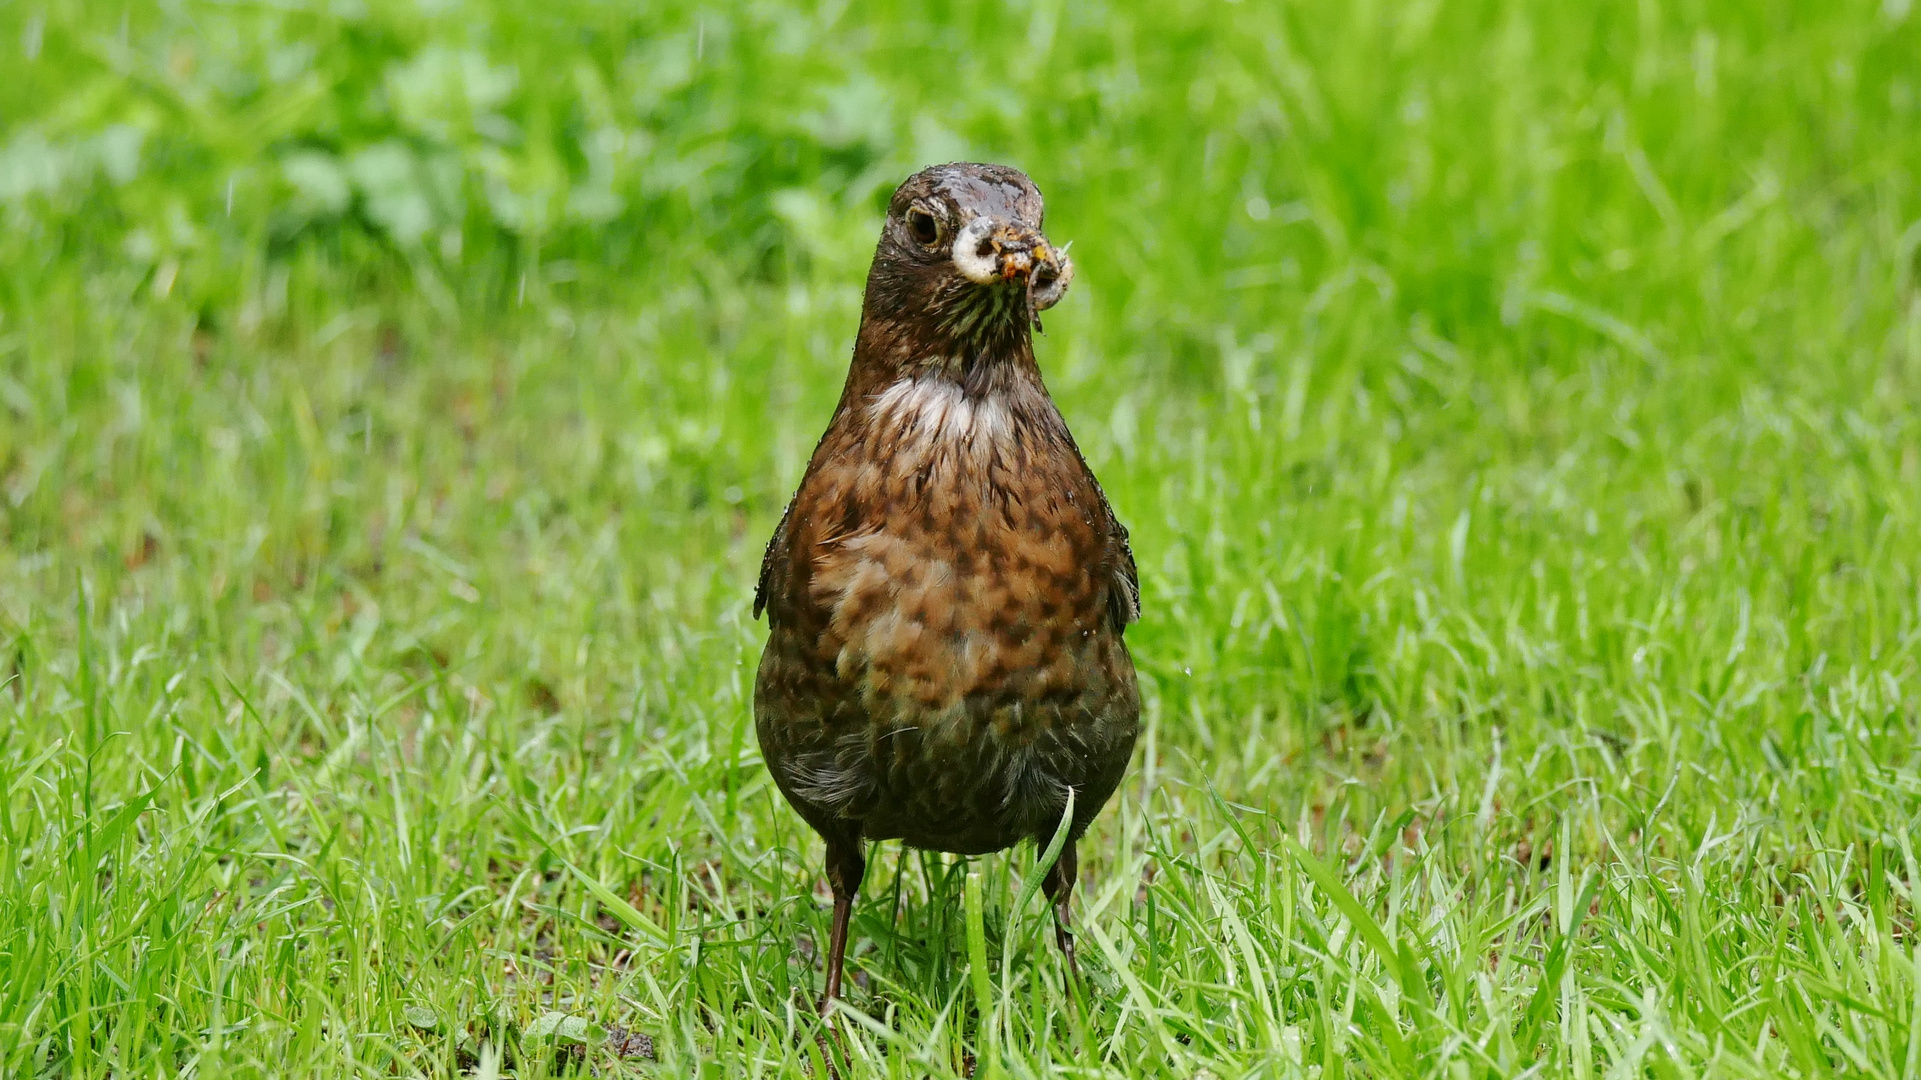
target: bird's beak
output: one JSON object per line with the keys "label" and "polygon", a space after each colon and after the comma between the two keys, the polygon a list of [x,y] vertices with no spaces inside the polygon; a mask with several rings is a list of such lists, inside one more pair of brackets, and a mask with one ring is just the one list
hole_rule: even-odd
{"label": "bird's beak", "polygon": [[952,257],[963,278],[983,286],[1025,279],[1035,312],[1051,307],[1064,295],[1074,272],[1065,247],[1055,248],[1039,232],[1020,224],[981,216],[966,224],[955,238]]}

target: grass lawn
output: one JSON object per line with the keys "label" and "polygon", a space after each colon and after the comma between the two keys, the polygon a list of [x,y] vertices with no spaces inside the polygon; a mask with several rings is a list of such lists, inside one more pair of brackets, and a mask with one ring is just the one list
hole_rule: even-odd
{"label": "grass lawn", "polygon": [[[0,1076],[825,1076],[830,1053],[845,1076],[1461,1077],[1921,1076],[1921,753],[1921,15],[1907,0],[1522,2],[833,5],[177,3],[80,3],[0,4],[0,1021]],[[764,628],[749,616],[760,552],[839,393],[884,197],[914,167],[959,156],[1020,164],[1037,179],[1080,275],[1037,348],[1052,389],[1135,540],[1145,616],[1128,634],[1142,677],[1145,731],[1129,778],[1082,848],[1081,987],[1068,983],[1041,902],[1017,905],[1032,851],[970,861],[877,848],[855,919],[839,1042],[815,1038],[828,905],[817,840],[780,800],[757,755],[749,698]],[[963,883],[983,884],[986,1005],[975,995]]]}

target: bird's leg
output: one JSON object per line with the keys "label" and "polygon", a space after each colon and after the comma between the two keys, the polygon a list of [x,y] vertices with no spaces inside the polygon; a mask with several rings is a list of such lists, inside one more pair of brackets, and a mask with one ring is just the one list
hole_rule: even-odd
{"label": "bird's leg", "polygon": [[1043,880],[1043,891],[1053,906],[1058,945],[1064,955],[1071,974],[1077,981],[1080,977],[1073,934],[1070,928],[1071,922],[1070,900],[1077,880],[1076,840],[1069,838],[1062,847],[1058,859]]}
{"label": "bird's leg", "polygon": [[858,831],[851,836],[844,835],[826,838],[826,869],[834,900],[827,964],[825,990],[820,1006],[821,1015],[827,1014],[833,1002],[840,997],[844,956],[851,911],[865,873],[865,861]]}

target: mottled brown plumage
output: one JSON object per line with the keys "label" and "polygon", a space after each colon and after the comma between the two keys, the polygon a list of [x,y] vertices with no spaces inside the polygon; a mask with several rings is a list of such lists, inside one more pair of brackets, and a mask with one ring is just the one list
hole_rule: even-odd
{"label": "mottled brown plumage", "polygon": [[838,407],[766,552],[754,611],[768,614],[770,633],[756,681],[755,712],[762,754],[786,799],[826,841],[828,874],[836,899],[823,1006],[838,996],[847,920],[864,871],[863,841],[895,839],[920,848],[974,855],[1007,848],[1024,838],[1051,839],[1072,788],[1076,807],[1069,840],[1046,882],[1062,949],[1075,962],[1066,918],[1077,867],[1075,842],[1117,787],[1135,742],[1139,710],[1135,676],[1122,631],[1138,614],[1138,579],[1126,536],[1044,387],[1033,353],[1030,327],[1067,289],[1072,263],[1042,237],[1042,199],[1026,175],[1007,167],[956,163],[919,172],[896,190],[869,275],[853,361]]}

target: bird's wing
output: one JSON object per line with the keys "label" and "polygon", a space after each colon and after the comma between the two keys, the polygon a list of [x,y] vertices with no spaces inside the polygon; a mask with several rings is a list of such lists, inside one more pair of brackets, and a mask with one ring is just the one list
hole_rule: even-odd
{"label": "bird's wing", "polygon": [[1111,541],[1113,545],[1113,581],[1109,596],[1109,612],[1117,627],[1124,627],[1140,618],[1140,590],[1137,566],[1129,542],[1129,532],[1114,515],[1112,509],[1108,506],[1108,517],[1111,528]]}
{"label": "bird's wing", "polygon": [[1095,500],[1106,520],[1108,531],[1108,547],[1107,558],[1111,577],[1108,599],[1108,611],[1117,631],[1139,619],[1141,598],[1137,566],[1129,542],[1129,532],[1119,520],[1099,481],[1062,419],[1056,414],[1059,432],[1079,463],[1083,476],[1094,492]]}
{"label": "bird's wing", "polygon": [[777,576],[783,575],[787,562],[788,531],[798,493],[785,511],[766,548],[757,582],[752,616],[758,619],[767,607],[770,594],[778,587]]}

